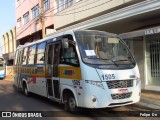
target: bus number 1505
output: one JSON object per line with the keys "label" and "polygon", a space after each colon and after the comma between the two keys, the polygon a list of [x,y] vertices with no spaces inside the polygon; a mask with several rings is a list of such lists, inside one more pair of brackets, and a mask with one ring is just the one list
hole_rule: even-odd
{"label": "bus number 1505", "polygon": [[102,77],[102,80],[108,80],[115,79],[115,74],[104,74],[100,77]]}

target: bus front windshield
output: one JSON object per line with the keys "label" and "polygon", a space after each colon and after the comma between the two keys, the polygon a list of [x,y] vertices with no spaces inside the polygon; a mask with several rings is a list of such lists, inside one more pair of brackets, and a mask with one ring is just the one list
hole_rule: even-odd
{"label": "bus front windshield", "polygon": [[82,32],[76,32],[75,35],[77,40],[81,55],[82,58],[85,63],[94,64],[112,64],[116,65],[125,64],[135,64],[135,62],[125,43],[116,36],[116,35],[98,31],[84,31]]}

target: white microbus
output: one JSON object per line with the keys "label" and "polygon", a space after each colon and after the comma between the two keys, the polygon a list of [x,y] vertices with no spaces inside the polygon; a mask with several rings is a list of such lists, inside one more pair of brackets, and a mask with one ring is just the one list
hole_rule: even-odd
{"label": "white microbus", "polygon": [[16,88],[22,89],[25,95],[29,95],[30,92],[40,95],[64,104],[66,110],[70,111],[74,111],[77,107],[90,108],[100,108],[120,106],[136,103],[140,100],[141,88],[141,82],[138,67],[131,53],[126,45],[117,35],[105,32],[100,31],[86,30],[73,30],[57,34],[35,42],[22,46],[18,47],[15,55],[14,76],[15,84]]}

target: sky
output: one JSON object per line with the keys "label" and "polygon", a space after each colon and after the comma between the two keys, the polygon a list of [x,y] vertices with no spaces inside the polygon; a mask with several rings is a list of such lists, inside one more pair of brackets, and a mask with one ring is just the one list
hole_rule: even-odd
{"label": "sky", "polygon": [[2,35],[7,32],[15,26],[16,24],[15,8],[15,0],[0,0],[0,56],[2,52],[1,46],[2,48]]}

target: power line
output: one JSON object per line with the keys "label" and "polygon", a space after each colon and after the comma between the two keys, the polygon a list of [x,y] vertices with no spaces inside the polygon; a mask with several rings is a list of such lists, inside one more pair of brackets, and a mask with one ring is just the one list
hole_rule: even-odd
{"label": "power line", "polygon": [[[72,14],[82,12],[87,10],[92,9],[96,7],[100,6],[109,2],[113,0],[108,0],[110,1],[107,1],[101,4],[94,6],[90,8],[89,8],[79,11],[72,13],[64,14],[60,15],[56,15],[56,14],[52,16],[45,16],[43,17],[48,17],[59,16],[63,16]],[[28,28],[30,25],[31,27],[31,23],[21,31],[18,35]],[[51,11],[55,10],[53,6],[52,8],[49,9],[54,9],[50,11],[49,12],[53,12]],[[87,5],[79,7],[80,8],[82,8],[88,5],[89,5],[88,3]],[[96,1],[91,3],[90,4],[92,4],[99,1],[99,0]],[[65,5],[67,3],[69,3],[67,2],[65,4],[60,4],[62,5]],[[48,12],[44,12],[44,14],[47,14]],[[66,12],[62,12],[64,13],[68,12],[67,10]],[[87,1],[88,0],[84,1],[83,3]],[[53,3],[52,1],[50,4]],[[30,0],[29,0],[30,2],[32,1]],[[56,9],[58,8],[57,6]],[[70,10],[69,9],[69,11],[70,11]],[[38,18],[37,17],[37,19],[38,19]],[[33,22],[33,21],[32,20],[32,22]],[[34,22],[35,22],[35,21],[34,20]]]}
{"label": "power line", "polygon": [[[36,20],[34,20],[35,18],[31,20],[33,20],[35,21],[33,21],[26,26],[28,27],[25,27],[25,28],[21,30],[22,31],[18,33],[17,36],[23,32],[29,27],[33,24],[32,23],[39,19],[40,18],[36,18]],[[48,12],[49,11],[46,11],[43,13],[46,14],[53,11],[54,10],[55,10],[53,6],[52,8],[49,9],[54,9]],[[69,2],[67,2],[64,4],[65,3],[59,4],[62,6],[66,4]],[[34,5],[31,1],[32,0],[28,0],[33,4]],[[83,3],[87,1],[88,0],[84,1]],[[43,16],[46,17],[50,17],[48,16]],[[50,4],[52,3],[54,2],[50,2]],[[56,10],[58,7],[60,6],[56,7]]]}
{"label": "power line", "polygon": [[[46,16],[44,17],[49,17],[60,16],[64,16],[68,15],[82,12],[88,10],[98,7],[107,3],[111,2],[113,0],[108,0],[110,1],[107,1],[98,5],[92,7],[82,10],[79,11],[66,14],[59,15],[55,14],[52,16]],[[64,11],[64,13],[65,13],[65,12]]]}
{"label": "power line", "polygon": [[[56,7],[52,7],[49,9],[54,9],[54,10],[58,9],[58,8],[63,6],[71,2],[73,0],[69,0],[71,1],[64,2],[60,4],[58,4],[60,5]],[[77,3],[81,4],[89,0],[81,0],[81,1],[75,3],[71,5],[71,6],[75,6],[76,4]],[[55,1],[51,2],[50,1],[50,5],[55,2]],[[48,13],[48,11],[45,12]],[[67,8],[68,8],[68,7],[67,6]],[[70,7],[70,6],[69,6],[69,7]]]}
{"label": "power line", "polygon": [[[65,13],[72,11],[74,11],[76,9],[82,8],[89,5],[93,4],[100,1],[101,0],[99,0],[95,1],[93,3],[93,1],[87,4],[80,6],[77,7],[67,11],[60,11],[62,14]],[[89,0],[87,0],[82,3],[85,3],[87,1]]]}
{"label": "power line", "polygon": [[17,36],[23,32],[29,27],[33,24],[32,23],[33,23],[37,20],[39,19],[37,18],[33,18],[35,19],[31,19],[33,20],[29,22],[31,23],[28,23],[29,24],[25,27],[17,34],[15,35]]}
{"label": "power line", "polygon": [[[87,10],[92,9],[96,7],[98,7],[107,3],[113,0],[108,0],[110,1],[107,1],[98,5],[92,7],[82,10],[72,13],[65,14],[59,15],[53,15],[56,16],[63,16],[72,14],[82,12]],[[26,27],[20,31],[17,35],[17,36],[23,32],[29,27],[31,26],[33,22],[34,22],[39,18],[34,19],[36,18],[32,19],[33,21],[30,22],[27,27]],[[53,8],[55,7],[49,8],[54,10],[48,11],[51,12],[56,9],[60,7],[59,6],[55,8]],[[88,5],[90,4],[87,4],[84,6],[83,6],[77,8],[82,8]],[[98,1],[95,1],[91,3],[89,3],[92,4],[97,2],[100,0],[96,0]],[[60,5],[64,5],[66,4],[69,2],[65,2],[65,4],[64,3]],[[70,11],[72,10],[67,10],[69,11],[62,12],[65,13]],[[54,17],[52,16],[43,16],[46,17]],[[32,0],[28,0],[33,4],[34,5],[31,1]],[[46,15],[48,12],[44,12]],[[87,1],[88,0],[84,1],[83,3]],[[52,1],[50,4],[53,3]],[[7,44],[6,42],[4,45]],[[3,46],[0,47],[1,49],[2,47]],[[82,4],[82,3],[81,2],[81,4]]]}
{"label": "power line", "polygon": [[[71,2],[72,1],[68,1],[60,4],[56,7],[49,8],[55,10],[56,10],[61,7],[62,7],[67,4]],[[89,0],[84,0],[80,2],[77,3],[81,4],[86,2],[87,1]],[[72,7],[76,5],[76,3],[74,3],[71,5]],[[48,12],[48,11],[46,12],[47,14]],[[53,3],[52,1],[51,3]],[[98,0],[98,1],[99,1],[100,0]],[[69,5],[69,7],[70,7],[70,6]],[[68,7],[67,6],[67,8],[68,8]],[[51,11],[49,11],[49,12],[50,12]],[[61,10],[61,12],[62,12],[62,11]]]}

